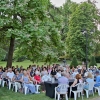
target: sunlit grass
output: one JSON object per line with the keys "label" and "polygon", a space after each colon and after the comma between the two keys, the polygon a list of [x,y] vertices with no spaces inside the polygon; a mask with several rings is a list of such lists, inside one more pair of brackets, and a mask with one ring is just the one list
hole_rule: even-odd
{"label": "sunlit grass", "polygon": [[[22,62],[13,62],[12,66],[13,65],[14,66],[18,65],[19,67],[22,66],[25,68],[26,68],[30,65],[37,64],[35,65],[40,65],[40,66],[45,64],[45,62],[40,62],[34,63],[28,60],[26,60]],[[0,66],[6,67],[4,66],[6,66],[6,62],[4,61],[0,61]],[[67,60],[67,64],[69,64],[70,66],[71,61],[69,60]],[[62,60],[61,62],[57,62],[57,64],[60,63],[58,64],[63,64]],[[99,66],[97,67],[100,67],[100,63],[96,64]],[[79,63],[80,63],[80,62],[79,61]],[[53,63],[52,62],[52,64],[53,64]],[[47,65],[47,64],[46,63],[46,65]]]}

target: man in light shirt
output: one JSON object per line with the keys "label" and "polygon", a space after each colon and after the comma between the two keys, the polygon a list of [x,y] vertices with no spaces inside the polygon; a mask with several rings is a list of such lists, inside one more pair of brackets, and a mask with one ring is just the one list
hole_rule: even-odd
{"label": "man in light shirt", "polygon": [[13,73],[12,68],[9,68],[7,74],[7,79],[11,81],[12,81],[12,79],[14,76],[14,71]]}
{"label": "man in light shirt", "polygon": [[58,79],[58,84],[67,84],[68,86],[69,82],[68,78],[67,78],[65,73],[63,72],[60,74],[63,75],[59,78]]}
{"label": "man in light shirt", "polygon": [[61,71],[60,68],[56,74],[56,79],[60,78],[61,76]]}
{"label": "man in light shirt", "polygon": [[41,81],[42,81],[41,84],[42,92],[45,92],[45,87],[44,82],[49,81],[51,81],[51,78],[49,74],[47,73],[46,73],[42,76]]}
{"label": "man in light shirt", "polygon": [[42,82],[51,81],[50,75],[46,72],[42,77],[41,81],[42,79]]}

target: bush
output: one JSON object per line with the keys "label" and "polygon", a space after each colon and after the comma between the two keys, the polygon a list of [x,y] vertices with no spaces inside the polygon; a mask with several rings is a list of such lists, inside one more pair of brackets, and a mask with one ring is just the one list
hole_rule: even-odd
{"label": "bush", "polygon": [[25,58],[27,57],[23,56],[21,57],[20,57],[16,59],[18,61],[16,62],[21,62],[27,59]]}
{"label": "bush", "polygon": [[74,67],[76,68],[78,66],[78,62],[76,56],[74,56],[70,65],[71,68]]}
{"label": "bush", "polygon": [[92,56],[90,60],[90,62],[89,66],[97,66],[97,64],[94,56]]}
{"label": "bush", "polygon": [[97,63],[100,63],[100,56],[96,56],[95,58]]}

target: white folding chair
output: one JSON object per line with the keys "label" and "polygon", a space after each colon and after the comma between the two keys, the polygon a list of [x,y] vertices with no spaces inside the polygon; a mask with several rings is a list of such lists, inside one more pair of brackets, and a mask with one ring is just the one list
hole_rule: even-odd
{"label": "white folding chair", "polygon": [[6,82],[6,80],[5,82],[2,78],[2,87],[4,87],[4,86]]}
{"label": "white folding chair", "polygon": [[36,88],[36,92],[34,92],[38,94],[39,92],[40,94],[39,89],[40,85],[36,84],[35,86]]}
{"label": "white folding chair", "polygon": [[14,90],[15,87],[15,92],[19,91],[18,90],[17,84],[16,83],[18,82],[14,82],[13,85],[12,91],[13,90]]}
{"label": "white folding chair", "polygon": [[41,92],[39,92],[39,87],[42,85],[36,84],[39,82],[37,80],[33,80],[37,83],[35,84],[36,90],[35,94],[36,92],[37,94]]}
{"label": "white folding chair", "polygon": [[8,88],[10,91],[11,87],[12,83],[13,85],[12,79],[10,80],[8,80]]}
{"label": "white folding chair", "polygon": [[95,89],[95,93],[97,89],[99,97],[100,95],[100,86],[98,87],[94,87]]}
{"label": "white folding chair", "polygon": [[89,87],[88,89],[83,89],[87,92],[86,93],[87,98],[89,98],[89,94],[91,93],[88,92],[92,92],[92,93],[94,97],[94,91],[93,90],[94,86],[94,82],[90,82],[92,83],[86,83],[90,86]]}
{"label": "white folding chair", "polygon": [[[100,95],[100,86],[98,87],[94,87],[96,93],[96,89],[98,92],[99,97]],[[99,85],[100,83],[100,82],[98,83]]]}
{"label": "white folding chair", "polygon": [[73,87],[77,87],[77,90],[73,91],[72,89],[72,85],[70,88],[70,98],[71,96],[71,92],[75,93],[74,94],[74,100],[76,100],[77,96],[77,93],[80,98],[80,94],[81,92],[82,100],[83,100],[83,85],[85,84],[81,83],[79,83],[77,84]]}
{"label": "white folding chair", "polygon": [[23,89],[25,96],[29,91],[29,90],[27,86],[25,86],[25,83],[22,83]]}
{"label": "white folding chair", "polygon": [[[56,100],[56,96],[58,96],[57,100],[60,100],[60,95],[63,94],[65,95],[66,99],[67,100],[68,100],[67,91],[69,86],[65,84],[60,84],[62,85],[57,85],[59,86],[55,87],[55,100]],[[59,91],[56,90],[59,89]]]}

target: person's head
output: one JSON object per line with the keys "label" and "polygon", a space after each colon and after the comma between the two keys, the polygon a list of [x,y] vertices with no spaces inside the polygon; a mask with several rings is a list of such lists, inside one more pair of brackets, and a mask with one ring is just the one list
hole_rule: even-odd
{"label": "person's head", "polygon": [[46,69],[46,67],[43,67],[43,71],[47,70]]}
{"label": "person's head", "polygon": [[6,69],[3,71],[7,72],[9,70]]}
{"label": "person's head", "polygon": [[17,69],[17,68],[15,68],[14,70],[16,73]]}
{"label": "person's head", "polygon": [[15,74],[18,75],[19,75],[19,71],[16,71]]}
{"label": "person's head", "polygon": [[41,74],[39,73],[41,72],[37,71],[36,70],[35,75],[39,76]]}
{"label": "person's head", "polygon": [[23,69],[22,70],[21,68],[20,73],[23,73]]}
{"label": "person's head", "polygon": [[24,70],[23,73],[25,75],[27,75],[27,70]]}
{"label": "person's head", "polygon": [[78,80],[82,78],[80,74],[77,74],[76,76],[76,80],[77,78]]}
{"label": "person's head", "polygon": [[87,77],[87,78],[91,78],[92,79],[93,78],[92,73],[88,72]]}
{"label": "person's head", "polygon": [[61,76],[65,76],[66,78],[66,74],[67,73],[63,72],[62,71]]}
{"label": "person's head", "polygon": [[52,67],[52,71],[55,71],[55,69],[56,68]]}
{"label": "person's head", "polygon": [[2,68],[0,68],[0,72],[2,72]]}
{"label": "person's head", "polygon": [[99,71],[97,71],[95,73],[97,77],[99,75]]}
{"label": "person's head", "polygon": [[78,72],[77,68],[76,70],[75,68],[74,72]]}
{"label": "person's head", "polygon": [[8,71],[11,72],[12,72],[12,68],[9,68]]}
{"label": "person's head", "polygon": [[58,73],[61,73],[61,71],[62,70],[58,69]]}

